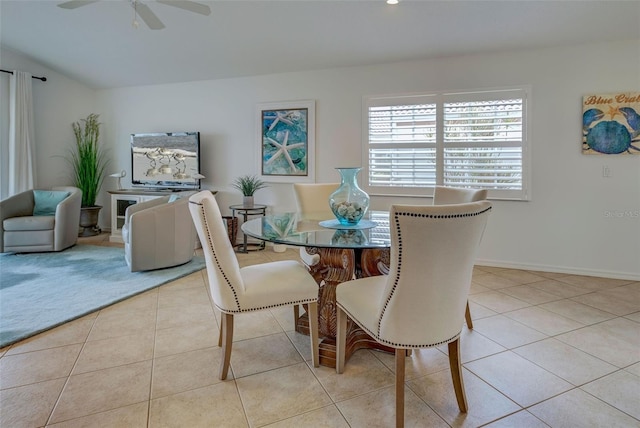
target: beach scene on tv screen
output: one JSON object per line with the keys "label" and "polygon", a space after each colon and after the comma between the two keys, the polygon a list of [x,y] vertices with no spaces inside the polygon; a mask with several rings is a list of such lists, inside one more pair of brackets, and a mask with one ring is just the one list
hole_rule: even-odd
{"label": "beach scene on tv screen", "polygon": [[198,162],[198,143],[196,134],[175,133],[173,134],[149,134],[132,136],[132,171],[133,181],[143,184],[155,184],[172,183],[189,185],[196,183],[195,174],[199,173]]}

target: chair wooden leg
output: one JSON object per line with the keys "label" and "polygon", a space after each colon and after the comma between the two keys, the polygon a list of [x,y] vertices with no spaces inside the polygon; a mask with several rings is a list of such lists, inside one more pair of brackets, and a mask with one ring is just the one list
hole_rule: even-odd
{"label": "chair wooden leg", "polygon": [[226,379],[230,363],[230,359],[232,347],[233,335],[233,314],[223,313],[222,316],[221,329],[222,327],[222,344],[223,358],[221,362],[219,377],[221,381]]}
{"label": "chair wooden leg", "polygon": [[314,367],[319,367],[319,350],[318,317],[318,307],[317,302],[307,304],[308,318],[310,331],[310,335],[312,354],[312,361]]}
{"label": "chair wooden leg", "polygon": [[222,347],[223,333],[223,322],[224,314],[225,313],[221,314],[220,326],[219,330],[219,334],[218,347]]}
{"label": "chair wooden leg", "polygon": [[336,347],[336,372],[339,374],[343,373],[344,369],[345,361],[346,339],[347,315],[341,308],[337,307],[337,324]]}
{"label": "chair wooden leg", "polygon": [[459,408],[462,413],[467,413],[467,403],[462,374],[462,367],[460,357],[460,340],[458,337],[455,341],[448,343],[448,348],[450,368],[453,382],[454,389]]}
{"label": "chair wooden leg", "polygon": [[404,427],[404,390],[405,368],[406,349],[397,348],[395,351],[395,381],[396,423],[396,428],[400,428]]}
{"label": "chair wooden leg", "polygon": [[298,305],[294,305],[293,307],[294,325],[294,331],[296,327],[298,320],[300,316],[300,306]]}
{"label": "chair wooden leg", "polygon": [[468,300],[466,306],[465,315],[466,323],[469,329],[473,329],[473,323],[470,312]]}

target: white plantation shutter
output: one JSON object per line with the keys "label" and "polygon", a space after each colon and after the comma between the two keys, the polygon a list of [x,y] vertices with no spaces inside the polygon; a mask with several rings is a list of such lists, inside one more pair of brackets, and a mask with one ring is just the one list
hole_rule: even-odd
{"label": "white plantation shutter", "polygon": [[363,185],[369,193],[381,195],[431,195],[434,185],[458,187],[487,188],[492,199],[528,199],[527,107],[527,91],[523,88],[478,92],[448,93],[420,96],[378,97],[365,98],[366,121],[365,128],[366,141],[363,147],[363,151],[367,182]]}
{"label": "white plantation shutter", "polygon": [[370,231],[369,242],[377,244],[390,245],[390,240],[389,217],[388,213],[379,211],[370,211],[370,220],[374,222],[377,225],[372,229]]}
{"label": "white plantation shutter", "polygon": [[377,99],[368,106],[368,175],[370,187],[406,187],[417,188],[436,185],[436,105],[434,97],[409,97]]}

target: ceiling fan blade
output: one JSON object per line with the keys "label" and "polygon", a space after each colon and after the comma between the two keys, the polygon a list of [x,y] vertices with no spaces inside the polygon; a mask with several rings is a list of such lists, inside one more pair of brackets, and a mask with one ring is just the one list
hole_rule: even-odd
{"label": "ceiling fan blade", "polygon": [[204,4],[199,3],[188,0],[155,0],[159,3],[179,8],[196,13],[203,15],[210,15],[211,11],[210,7]]}
{"label": "ceiling fan blade", "polygon": [[131,3],[137,13],[140,17],[151,30],[157,30],[165,28],[164,25],[148,6],[138,1],[134,1],[136,2]]}
{"label": "ceiling fan blade", "polygon": [[71,0],[58,4],[57,6],[64,9],[73,9],[93,3],[94,3],[100,0]]}

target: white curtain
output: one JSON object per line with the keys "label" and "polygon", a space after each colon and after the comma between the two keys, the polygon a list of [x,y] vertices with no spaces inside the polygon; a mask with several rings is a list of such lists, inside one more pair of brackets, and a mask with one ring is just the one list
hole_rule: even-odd
{"label": "white curtain", "polygon": [[8,186],[9,196],[34,188],[35,176],[34,128],[32,93],[32,76],[28,72],[14,71],[10,78],[10,87],[9,102],[10,106],[9,117],[9,157]]}

